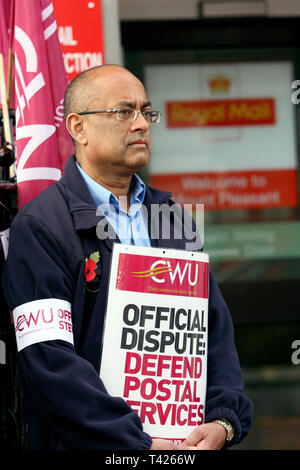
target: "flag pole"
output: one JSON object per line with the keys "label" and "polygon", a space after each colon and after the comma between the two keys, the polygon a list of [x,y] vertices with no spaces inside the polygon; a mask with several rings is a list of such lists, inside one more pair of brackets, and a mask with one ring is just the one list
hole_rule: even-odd
{"label": "flag pole", "polygon": [[[4,60],[2,51],[0,51],[0,93],[2,104],[2,118],[4,131],[5,143],[6,147],[13,150],[12,136],[9,116],[9,112],[6,93],[5,77]],[[10,174],[10,178],[15,177],[15,172],[12,164],[9,170]]]}
{"label": "flag pole", "polygon": [[12,90],[13,70],[14,58],[12,50],[13,39],[14,29],[14,18],[15,4],[15,0],[11,0],[10,14],[9,35],[9,43],[8,60],[7,81],[7,99],[8,107],[10,107]]}
{"label": "flag pole", "polygon": [[10,125],[9,114],[6,91],[5,75],[4,58],[2,47],[2,39],[0,33],[0,93],[2,104],[2,115],[4,131],[5,140],[8,147],[12,148],[12,142]]}
{"label": "flag pole", "polygon": [[[13,46],[14,24],[15,0],[11,0],[10,5],[10,13],[9,36],[9,44],[8,57],[7,80],[7,95],[6,93],[7,110],[10,132],[10,138],[11,148],[13,151],[13,143],[12,139],[10,122],[9,117],[9,110],[11,102],[12,88],[13,73],[13,69],[14,59],[12,50]],[[15,170],[15,166],[16,165],[12,164],[9,169],[9,174],[11,179],[16,176]]]}

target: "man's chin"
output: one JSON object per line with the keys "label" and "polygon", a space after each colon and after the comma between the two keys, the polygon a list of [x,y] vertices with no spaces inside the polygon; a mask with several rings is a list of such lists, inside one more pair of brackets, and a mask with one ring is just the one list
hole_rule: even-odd
{"label": "man's chin", "polygon": [[144,152],[140,151],[141,152],[136,152],[135,154],[131,155],[126,158],[126,165],[128,168],[135,169],[135,171],[140,170],[138,169],[142,168],[148,164],[150,156],[149,152],[143,151]]}

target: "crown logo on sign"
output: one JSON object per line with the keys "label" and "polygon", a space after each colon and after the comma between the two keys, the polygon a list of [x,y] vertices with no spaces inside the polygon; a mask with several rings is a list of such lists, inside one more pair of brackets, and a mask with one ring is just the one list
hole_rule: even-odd
{"label": "crown logo on sign", "polygon": [[231,84],[231,80],[227,77],[218,72],[215,76],[211,77],[208,81],[208,84],[212,93],[216,94],[219,93],[228,93]]}

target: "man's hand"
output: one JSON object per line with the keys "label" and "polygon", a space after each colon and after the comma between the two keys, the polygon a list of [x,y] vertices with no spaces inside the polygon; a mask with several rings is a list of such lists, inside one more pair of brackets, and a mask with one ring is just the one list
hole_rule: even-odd
{"label": "man's hand", "polygon": [[152,444],[150,450],[182,450],[197,450],[197,448],[193,446],[190,447],[184,444],[180,445],[176,444],[171,441],[170,441],[163,439],[153,439]]}
{"label": "man's hand", "polygon": [[207,423],[197,427],[182,444],[179,445],[167,440],[163,439],[153,439],[152,444],[150,450],[220,450],[225,443],[227,434],[225,428],[221,425],[217,423],[213,422],[211,423]]}
{"label": "man's hand", "polygon": [[215,422],[211,422],[198,426],[181,445],[189,448],[193,447],[199,450],[220,450],[225,443],[227,434],[225,428],[221,425]]}

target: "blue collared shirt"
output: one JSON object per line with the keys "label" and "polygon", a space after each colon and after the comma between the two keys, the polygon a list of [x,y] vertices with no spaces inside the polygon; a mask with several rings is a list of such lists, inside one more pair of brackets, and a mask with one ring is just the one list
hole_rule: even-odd
{"label": "blue collared shirt", "polygon": [[125,244],[131,244],[141,246],[151,246],[147,226],[147,221],[142,210],[146,188],[144,183],[138,175],[133,175],[131,183],[130,206],[128,213],[120,207],[119,200],[107,189],[102,186],[90,177],[80,166],[76,161],[77,167],[81,174],[96,205],[104,215],[115,231],[121,242]]}

